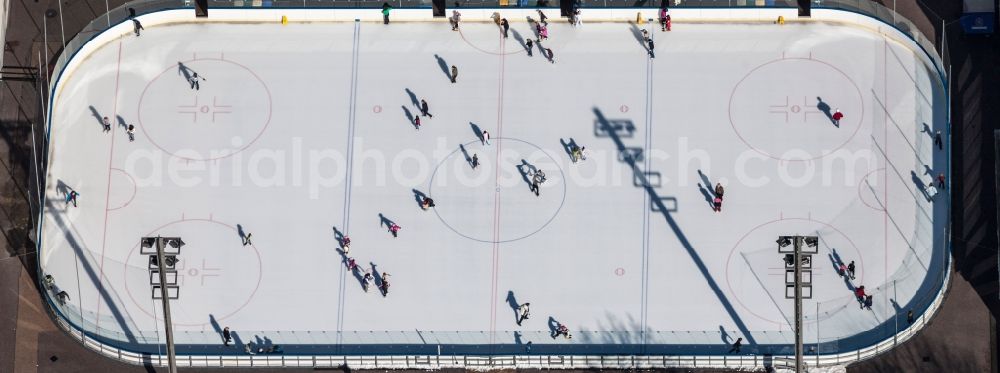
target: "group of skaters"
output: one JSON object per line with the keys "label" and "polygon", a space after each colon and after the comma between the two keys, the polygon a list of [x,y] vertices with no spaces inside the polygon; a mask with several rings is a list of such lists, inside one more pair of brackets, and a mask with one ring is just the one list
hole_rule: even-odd
{"label": "group of skaters", "polygon": [[[860,286],[854,287],[854,294],[859,304],[861,309],[871,310],[873,302],[873,295],[866,293],[865,286]],[[856,270],[856,266],[854,260],[846,264],[838,259],[839,263],[837,266],[837,271],[839,276],[849,282],[855,280]]]}
{"label": "group of skaters", "polygon": [[[367,293],[375,284],[383,297],[387,296],[389,291],[390,285],[389,279],[390,275],[388,272],[382,272],[380,275],[375,268],[375,264],[371,263],[370,269],[359,266],[355,258],[347,256],[350,252],[351,240],[349,236],[344,235],[340,239],[341,249],[345,256],[345,264],[349,272],[361,278],[362,288]],[[389,230],[393,227],[397,227],[393,233],[395,237],[400,227],[393,222]],[[377,278],[372,273],[378,274]]]}
{"label": "group of skaters", "polygon": [[[568,327],[560,322],[550,318],[550,322],[554,322],[555,324],[551,331],[551,338],[554,339],[562,335],[566,339],[572,339],[572,335],[570,332]],[[517,318],[516,323],[519,327],[524,320],[528,319],[530,314],[530,303],[522,303],[516,308]]]}

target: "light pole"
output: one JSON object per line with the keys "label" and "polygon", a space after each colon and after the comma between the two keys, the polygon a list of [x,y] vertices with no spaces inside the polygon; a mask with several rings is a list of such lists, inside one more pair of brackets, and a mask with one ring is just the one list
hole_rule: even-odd
{"label": "light pole", "polygon": [[152,298],[161,300],[163,309],[169,370],[170,373],[177,373],[176,356],[172,330],[172,324],[169,303],[169,299],[177,299],[179,295],[179,287],[177,283],[177,273],[175,267],[180,250],[184,243],[180,237],[157,237],[141,237],[140,250],[141,254],[149,256],[150,283],[152,287]]}
{"label": "light pole", "polygon": [[802,324],[803,320],[802,299],[812,299],[812,254],[818,253],[818,236],[796,236],[780,236],[777,241],[779,253],[785,254],[784,259],[786,273],[785,278],[786,287],[785,294],[786,299],[794,299],[795,357],[795,371],[799,373],[805,372]]}

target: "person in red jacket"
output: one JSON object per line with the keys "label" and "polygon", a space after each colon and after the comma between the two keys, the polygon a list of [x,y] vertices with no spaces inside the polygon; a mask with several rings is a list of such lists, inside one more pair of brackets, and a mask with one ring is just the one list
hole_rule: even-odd
{"label": "person in red jacket", "polygon": [[838,109],[837,109],[832,116],[835,126],[839,127],[840,123],[840,121],[844,116],[842,112]]}

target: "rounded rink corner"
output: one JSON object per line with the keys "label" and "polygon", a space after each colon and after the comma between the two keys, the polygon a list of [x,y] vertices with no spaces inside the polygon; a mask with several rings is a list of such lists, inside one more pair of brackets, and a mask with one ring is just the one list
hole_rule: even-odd
{"label": "rounded rink corner", "polygon": [[806,365],[834,369],[884,353],[913,336],[935,315],[949,284],[950,140],[948,71],[934,46],[903,18],[892,22],[851,9],[814,5],[810,18],[798,18],[795,7],[727,8],[671,7],[669,28],[641,20],[655,8],[585,8],[572,25],[557,20],[557,8],[462,8],[449,28],[423,3],[384,8],[213,8],[209,17],[193,18],[191,4],[139,1],[134,23],[126,7],[114,9],[73,38],[55,64],[49,90],[46,185],[37,238],[45,298],[59,325],[101,355],[135,364],[167,365],[158,262],[143,237],[164,237],[170,314],[178,366],[237,367],[269,366],[434,369],[613,369],[699,367],[750,369],[793,367],[796,323],[778,236],[816,236],[818,250],[809,259],[810,294],[801,313]]}

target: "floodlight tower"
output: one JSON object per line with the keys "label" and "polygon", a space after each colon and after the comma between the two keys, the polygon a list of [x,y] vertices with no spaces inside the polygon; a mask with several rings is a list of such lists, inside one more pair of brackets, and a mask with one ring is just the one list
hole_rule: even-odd
{"label": "floodlight tower", "polygon": [[777,241],[779,253],[785,254],[784,259],[786,273],[785,278],[786,288],[785,295],[786,299],[794,299],[795,335],[795,371],[799,373],[805,372],[803,353],[803,337],[802,322],[803,318],[802,305],[802,299],[812,299],[812,254],[818,254],[818,236],[802,236],[796,235],[794,236],[780,236]]}
{"label": "floodlight tower", "polygon": [[176,269],[177,257],[180,253],[180,248],[185,244],[180,237],[141,237],[140,254],[149,255],[150,284],[152,288],[152,298],[161,300],[163,309],[169,370],[170,373],[177,373],[176,356],[172,330],[172,324],[169,303],[169,299],[177,299],[179,295],[179,287],[177,283],[177,274]]}

